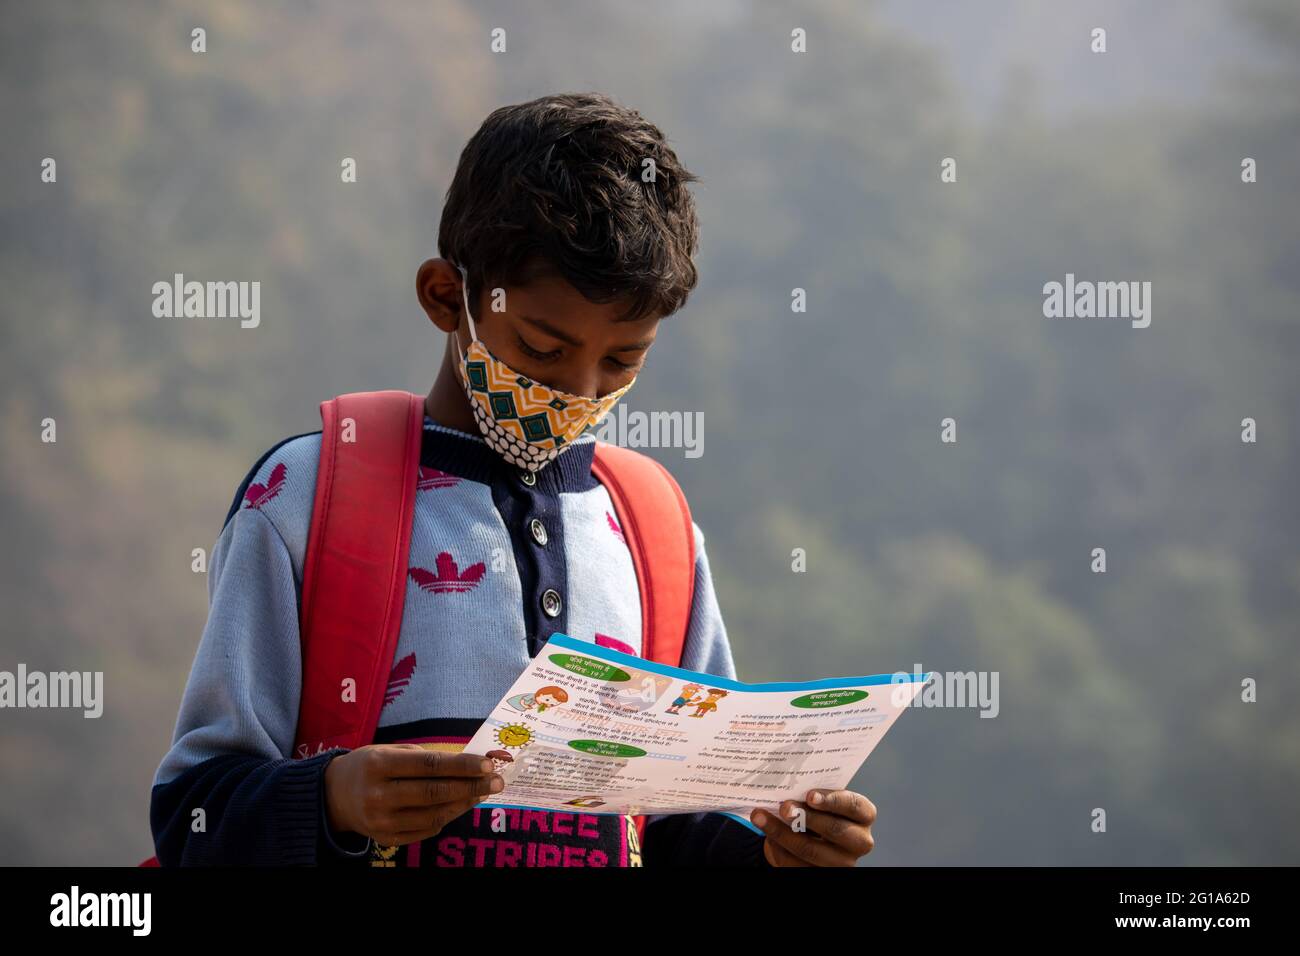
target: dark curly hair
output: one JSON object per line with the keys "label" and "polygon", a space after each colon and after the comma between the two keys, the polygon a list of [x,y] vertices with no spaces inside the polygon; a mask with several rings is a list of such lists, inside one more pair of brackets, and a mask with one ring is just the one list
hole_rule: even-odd
{"label": "dark curly hair", "polygon": [[[698,220],[687,184],[700,179],[684,168],[658,128],[635,111],[598,92],[551,95],[494,110],[464,147],[444,204],[438,239],[440,256],[468,269],[472,302],[481,289],[524,284],[541,275],[559,275],[593,303],[629,300],[624,320],[679,311],[699,279],[693,260],[698,247]],[[642,182],[643,161],[653,158],[656,182]]]}

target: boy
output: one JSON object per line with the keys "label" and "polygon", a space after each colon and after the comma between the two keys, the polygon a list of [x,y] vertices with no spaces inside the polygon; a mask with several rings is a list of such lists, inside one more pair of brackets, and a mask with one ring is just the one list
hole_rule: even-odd
{"label": "boy", "polygon": [[[162,865],[223,863],[482,866],[539,865],[850,865],[870,848],[874,806],[849,791],[810,791],[806,833],[756,810],[756,832],[721,814],[649,816],[642,848],[630,816],[509,810],[506,833],[491,830],[490,814],[477,806],[503,787],[493,760],[461,752],[479,724],[553,632],[641,653],[641,607],[635,571],[608,493],[591,475],[595,438],[585,433],[628,390],[643,365],[661,319],[679,310],[696,283],[697,222],[686,171],[655,126],[605,96],[585,94],[547,97],[494,111],[464,149],[442,213],[438,258],[423,262],[416,277],[419,303],[446,340],[440,371],[427,397],[405,603],[389,687],[371,745],[292,754],[302,684],[299,603],[321,434],[297,435],[272,447],[245,477],[212,555],[209,577],[210,613],[183,698],[171,748],[154,777],[150,823]],[[681,666],[734,679],[735,672],[698,525],[694,525],[696,584]],[[534,443],[506,425],[498,407],[476,401],[472,383],[487,374],[559,397],[570,440]],[[645,159],[654,159],[655,182],[642,182]]]}

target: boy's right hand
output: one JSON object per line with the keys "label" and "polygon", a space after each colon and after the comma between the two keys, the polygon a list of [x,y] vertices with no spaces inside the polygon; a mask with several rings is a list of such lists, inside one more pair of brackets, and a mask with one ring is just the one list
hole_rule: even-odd
{"label": "boy's right hand", "polygon": [[503,790],[505,781],[492,771],[492,759],[470,754],[434,751],[415,744],[380,744],[360,747],[332,759],[326,767],[324,778],[327,822],[333,832],[355,832],[369,837],[380,846],[403,845],[436,836],[446,824],[465,813],[490,794]]}

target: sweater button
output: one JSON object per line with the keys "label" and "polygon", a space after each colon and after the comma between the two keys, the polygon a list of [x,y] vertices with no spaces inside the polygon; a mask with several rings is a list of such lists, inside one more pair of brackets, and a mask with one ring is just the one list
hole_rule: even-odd
{"label": "sweater button", "polygon": [[530,487],[535,486],[537,480],[535,473],[528,471],[521,472],[521,480],[525,485]]}
{"label": "sweater button", "polygon": [[562,605],[561,599],[559,593],[553,589],[547,589],[543,594],[541,598],[541,605],[542,609],[549,617],[553,618],[559,615],[561,611]]}
{"label": "sweater button", "polygon": [[535,518],[531,520],[529,525],[532,536],[538,545],[545,546],[548,540],[547,532],[542,522],[539,519]]}

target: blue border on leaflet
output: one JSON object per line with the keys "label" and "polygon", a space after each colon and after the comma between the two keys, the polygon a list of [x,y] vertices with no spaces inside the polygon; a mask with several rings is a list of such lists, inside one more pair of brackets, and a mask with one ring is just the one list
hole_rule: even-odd
{"label": "blue border on leaflet", "polygon": [[575,638],[562,633],[554,633],[543,651],[554,645],[600,659],[685,680],[700,681],[723,689],[754,692],[805,691],[849,687],[927,682],[934,672],[922,674],[903,672],[854,677],[835,678],[798,682],[747,683],[725,677],[698,672],[663,664]]}

